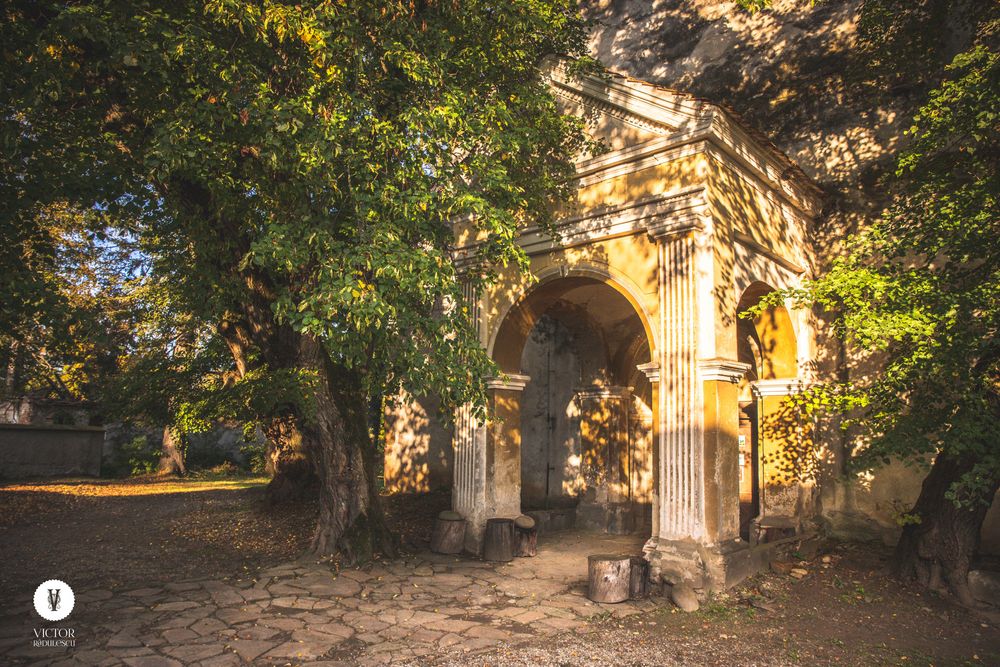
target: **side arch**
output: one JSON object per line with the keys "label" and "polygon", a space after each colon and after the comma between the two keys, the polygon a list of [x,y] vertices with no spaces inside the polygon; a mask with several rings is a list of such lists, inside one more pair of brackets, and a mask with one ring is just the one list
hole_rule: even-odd
{"label": "side arch", "polygon": [[[752,319],[739,318],[737,322],[738,348],[738,361],[751,364],[753,380],[792,378],[798,377],[798,341],[792,317],[784,306],[770,306]],[[749,285],[740,297],[737,308],[738,314],[760,303],[761,299],[777,290],[766,283],[758,281]]]}
{"label": "side arch", "polygon": [[500,309],[496,320],[499,324],[490,331],[486,351],[504,373],[518,373],[520,369],[520,358],[527,336],[540,317],[567,291],[575,286],[599,283],[607,286],[624,298],[630,305],[641,324],[651,359],[655,359],[659,341],[650,323],[652,319],[644,305],[642,292],[631,280],[607,267],[601,267],[589,264],[578,264],[571,268],[561,266],[551,267],[541,271],[536,275],[537,281]]}

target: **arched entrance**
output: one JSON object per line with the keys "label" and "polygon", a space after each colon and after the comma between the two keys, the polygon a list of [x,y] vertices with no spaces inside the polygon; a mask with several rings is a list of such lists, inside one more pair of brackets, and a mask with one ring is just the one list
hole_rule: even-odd
{"label": "arched entrance", "polygon": [[[767,387],[787,390],[787,384],[796,380],[798,374],[796,338],[790,315],[783,306],[770,306],[751,319],[739,318],[737,326],[737,360],[750,366],[739,386],[739,406],[740,534],[743,539],[757,541],[763,536],[759,532],[770,530],[780,535],[790,527],[781,525],[786,518],[775,502],[765,503],[765,496],[783,494],[786,484],[776,469],[782,443],[775,435],[773,422],[777,416],[785,395],[761,389]],[[763,282],[756,282],[747,287],[740,299],[736,312],[741,313],[758,305],[765,296],[776,290]],[[766,513],[775,525],[770,527],[764,519]]]}
{"label": "arched entrance", "polygon": [[[517,493],[521,511],[555,512],[564,526],[569,515],[577,527],[605,532],[650,534],[654,485],[653,390],[648,378],[636,367],[652,360],[645,319],[611,280],[578,275],[551,279],[538,285],[513,306],[501,324],[493,346],[493,356],[504,372],[524,378],[524,388],[515,394],[501,390],[508,400],[518,400],[518,415],[503,426],[507,436],[495,439],[496,445],[519,441]],[[513,474],[504,478],[514,483]]]}

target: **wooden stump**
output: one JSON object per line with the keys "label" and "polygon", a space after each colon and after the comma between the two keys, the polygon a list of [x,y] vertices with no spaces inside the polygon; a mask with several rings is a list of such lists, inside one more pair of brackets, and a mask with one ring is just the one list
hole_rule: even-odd
{"label": "wooden stump", "polygon": [[487,519],[484,538],[483,559],[489,561],[508,562],[514,559],[514,523],[513,519],[497,518]]}
{"label": "wooden stump", "polygon": [[462,552],[465,538],[466,522],[458,513],[451,511],[444,511],[435,519],[430,544],[431,551],[442,554],[457,554]]}
{"label": "wooden stump", "polygon": [[588,556],[588,569],[589,579],[588,598],[593,601],[607,603],[617,603],[629,599],[630,583],[630,557],[626,555],[617,555],[600,554]]}
{"label": "wooden stump", "polygon": [[535,520],[531,517],[526,515],[522,515],[514,521],[516,544],[515,554],[519,557],[534,557],[537,552],[537,541],[538,529]]}
{"label": "wooden stump", "polygon": [[650,581],[649,580],[649,562],[641,556],[632,556],[630,559],[630,573],[629,596],[631,600],[644,599],[649,596]]}

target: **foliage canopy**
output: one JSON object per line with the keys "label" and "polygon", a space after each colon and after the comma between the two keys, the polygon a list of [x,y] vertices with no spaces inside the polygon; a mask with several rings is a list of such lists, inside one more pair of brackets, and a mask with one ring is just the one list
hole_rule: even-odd
{"label": "foliage canopy", "polygon": [[853,467],[866,470],[894,459],[924,464],[939,452],[971,464],[949,488],[948,496],[958,507],[991,503],[1000,473],[1000,170],[1000,55],[996,47],[998,23],[983,24],[978,41],[948,64],[944,81],[931,92],[908,129],[909,145],[899,156],[890,186],[894,201],[879,221],[850,242],[846,256],[835,261],[830,271],[801,289],[772,294],[770,304],[789,297],[801,307],[816,303],[833,314],[837,331],[855,350],[868,354],[882,371],[864,381],[825,384],[798,398],[799,409],[816,415],[833,410],[853,414],[849,423],[863,429],[868,442],[854,452]]}
{"label": "foliage canopy", "polygon": [[[566,0],[288,3],[212,0],[202,3],[118,2],[12,2],[3,11],[3,226],[5,247],[23,255],[29,244],[17,234],[49,232],[46,208],[65,205],[90,217],[90,233],[112,228],[129,239],[159,285],[170,285],[163,308],[226,333],[235,374],[217,386],[241,391],[243,404],[271,395],[271,406],[254,406],[263,415],[290,397],[268,389],[286,384],[293,372],[277,352],[290,331],[318,338],[337,362],[379,382],[378,390],[436,391],[448,405],[484,398],[483,380],[492,370],[462,307],[462,281],[488,281],[492,264],[525,261],[514,240],[518,228],[528,222],[547,223],[553,204],[566,194],[573,156],[585,144],[579,121],[559,113],[538,69],[548,53],[584,57],[585,32],[574,3]],[[460,277],[452,260],[454,220],[469,219],[478,237],[479,270]],[[21,283],[30,287],[38,272],[28,267]],[[33,294],[15,295],[18,304],[40,302]]]}

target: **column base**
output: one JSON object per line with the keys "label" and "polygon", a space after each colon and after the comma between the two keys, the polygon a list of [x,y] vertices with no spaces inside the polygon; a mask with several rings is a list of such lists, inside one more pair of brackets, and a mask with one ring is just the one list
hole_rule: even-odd
{"label": "column base", "polygon": [[756,573],[767,570],[781,548],[797,540],[787,540],[764,545],[753,546],[743,540],[735,539],[720,544],[706,545],[687,540],[671,540],[658,537],[646,557],[650,564],[650,573],[653,581],[661,581],[670,585],[685,583],[709,593],[722,591],[731,588]]}
{"label": "column base", "polygon": [[466,517],[467,523],[464,544],[464,552],[477,557],[481,553],[483,538],[485,530],[485,517],[480,513],[474,513],[473,515]]}

